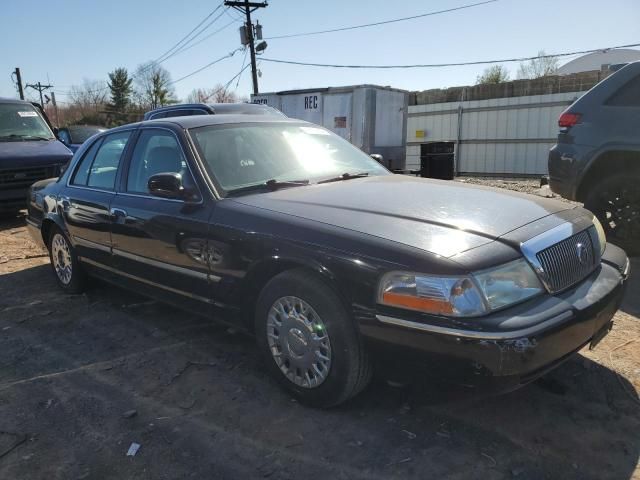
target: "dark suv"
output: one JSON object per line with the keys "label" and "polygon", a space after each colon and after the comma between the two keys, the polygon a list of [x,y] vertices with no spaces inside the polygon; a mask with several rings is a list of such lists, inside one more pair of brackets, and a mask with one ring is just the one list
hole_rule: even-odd
{"label": "dark suv", "polygon": [[71,151],[55,138],[53,129],[40,106],[29,102],[15,99],[0,98],[0,214],[5,217],[27,206],[27,190],[34,182],[59,175],[72,156]]}
{"label": "dark suv", "polygon": [[607,232],[610,241],[621,246],[629,253],[640,254],[640,62],[633,62],[624,67],[598,84],[563,112],[559,119],[560,130],[557,143],[551,150],[549,156],[550,189],[566,198],[580,201],[599,218]]}

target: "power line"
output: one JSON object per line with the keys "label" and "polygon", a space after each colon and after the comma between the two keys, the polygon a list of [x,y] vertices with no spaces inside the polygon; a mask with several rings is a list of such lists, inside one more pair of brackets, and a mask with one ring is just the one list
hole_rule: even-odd
{"label": "power line", "polygon": [[166,85],[171,85],[181,81],[194,75],[227,58],[232,57],[236,53],[245,47],[239,47],[228,54],[213,61],[194,71],[176,80],[167,83]]}
{"label": "power line", "polygon": [[[198,32],[191,38],[171,54],[156,62],[157,64],[163,63],[167,60],[195,45],[193,42],[201,35],[212,25],[219,19],[224,15],[224,11],[214,18],[207,24]],[[218,32],[223,29],[218,29],[214,34]],[[208,36],[204,38],[210,38]],[[195,44],[200,43],[199,41]]]}
{"label": "power line", "polygon": [[306,36],[337,32],[371,27],[421,18],[466,9],[499,1],[500,0],[485,0],[485,1],[437,11],[430,12],[422,14],[377,22],[336,28],[332,29],[318,31],[306,32],[276,36],[265,38],[268,40]]}
{"label": "power line", "polygon": [[246,48],[245,51],[245,56],[243,59],[243,65],[238,73],[236,74],[224,85],[224,89],[227,90],[233,81],[234,81],[237,77],[239,81],[239,78],[244,71],[245,70],[250,66],[250,63],[249,63],[245,65],[246,57]]}
{"label": "power line", "polygon": [[423,68],[435,68],[459,66],[476,65],[517,62],[556,57],[563,57],[573,55],[593,53],[622,48],[627,48],[640,46],[640,43],[587,50],[552,54],[548,54],[529,57],[512,58],[491,60],[472,61],[451,63],[429,64],[391,65],[362,65],[332,64],[312,63],[277,59],[261,58],[262,61],[276,63],[306,66],[336,68],[371,69],[400,69]]}
{"label": "power line", "polygon": [[240,81],[243,71],[250,65],[248,64],[245,65],[248,51],[245,48],[245,53],[243,58],[242,65],[241,69],[237,76],[238,78],[236,84],[235,90],[237,90],[239,86]]}
{"label": "power line", "polygon": [[202,38],[198,41],[189,45],[185,45],[175,52],[175,55],[179,54],[196,46],[200,44],[206,40],[219,33],[231,25],[237,22],[237,20],[233,20],[217,30],[213,32]]}
{"label": "power line", "polygon": [[182,46],[183,42],[188,38],[202,25],[222,7],[224,3],[221,3],[202,20],[186,35],[179,41],[175,44],[168,50],[157,58],[154,62],[159,62],[163,61],[164,57],[167,56],[176,49]]}

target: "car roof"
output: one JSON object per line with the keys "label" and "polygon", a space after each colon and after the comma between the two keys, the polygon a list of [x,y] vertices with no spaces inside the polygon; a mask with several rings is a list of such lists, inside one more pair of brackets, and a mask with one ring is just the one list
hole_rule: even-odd
{"label": "car roof", "polygon": [[148,125],[173,124],[185,129],[195,128],[205,126],[216,125],[250,123],[273,123],[310,124],[304,121],[296,119],[292,119],[278,114],[268,115],[225,114],[223,115],[204,115],[163,118],[143,121],[138,124],[142,126]]}
{"label": "car roof", "polygon": [[32,103],[28,101],[18,99],[14,98],[0,97],[0,103],[9,104],[9,103],[14,104],[21,104],[32,105]]}
{"label": "car roof", "polygon": [[102,126],[90,125],[68,125],[70,126],[63,127],[63,128],[71,130],[72,129],[86,129],[103,130],[107,130],[107,127]]}
{"label": "car roof", "polygon": [[178,110],[190,110],[199,109],[204,110],[210,114],[264,114],[285,115],[272,107],[260,104],[244,103],[237,103],[214,103],[210,104],[200,103],[196,103],[176,104],[160,107],[149,111],[144,114],[144,118],[147,119],[151,116],[166,112],[170,112]]}

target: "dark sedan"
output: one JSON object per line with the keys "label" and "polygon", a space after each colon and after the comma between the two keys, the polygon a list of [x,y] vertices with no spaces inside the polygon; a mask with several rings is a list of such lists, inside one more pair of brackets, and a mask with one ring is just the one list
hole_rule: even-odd
{"label": "dark sedan", "polygon": [[61,288],[69,293],[83,290],[87,273],[253,332],[268,370],[297,399],[316,406],[333,406],[355,395],[367,385],[374,365],[393,378],[404,379],[407,374],[436,374],[466,385],[511,390],[538,377],[586,345],[594,345],[611,329],[613,316],[620,303],[630,267],[624,251],[606,243],[601,225],[589,211],[566,203],[458,183],[394,175],[345,140],[315,125],[282,117],[217,115],[153,120],[114,129],[94,137],[81,148],[61,178],[35,184],[31,191],[28,222],[33,236],[49,248],[53,270]]}

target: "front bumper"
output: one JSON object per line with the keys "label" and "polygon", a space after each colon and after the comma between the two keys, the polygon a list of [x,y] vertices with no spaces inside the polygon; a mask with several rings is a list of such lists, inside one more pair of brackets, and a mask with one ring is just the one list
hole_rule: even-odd
{"label": "front bumper", "polygon": [[11,188],[3,189],[5,188],[0,189],[0,211],[14,211],[26,208],[27,206],[27,196],[29,188],[28,186],[24,187]]}
{"label": "front bumper", "polygon": [[388,312],[378,313],[376,322],[370,322],[361,328],[378,366],[394,379],[409,381],[432,374],[454,383],[500,391],[512,390],[531,381],[557,366],[583,347],[602,338],[611,327],[612,318],[621,303],[629,270],[627,256],[618,248],[608,244],[601,266],[574,289],[555,295],[546,295],[478,320],[478,331],[427,323],[410,317],[390,316]]}

